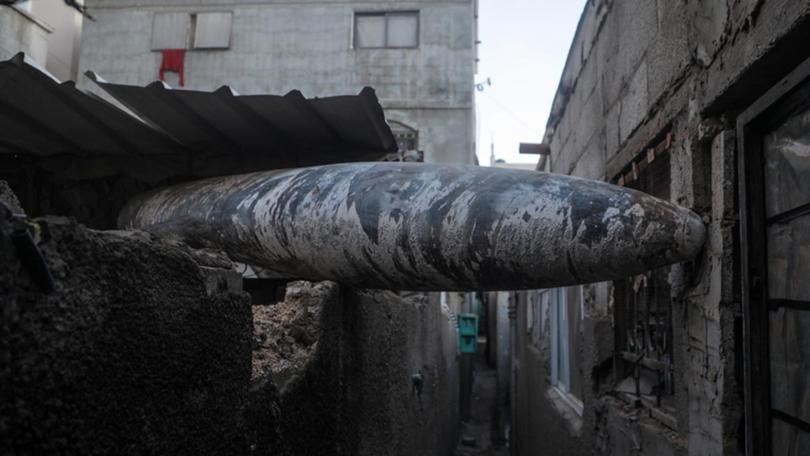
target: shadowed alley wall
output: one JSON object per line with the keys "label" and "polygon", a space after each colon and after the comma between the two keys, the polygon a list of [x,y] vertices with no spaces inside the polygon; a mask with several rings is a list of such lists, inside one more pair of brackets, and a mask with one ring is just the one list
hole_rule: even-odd
{"label": "shadowed alley wall", "polygon": [[[278,448],[286,454],[361,455],[448,455],[457,442],[459,403],[459,370],[454,323],[436,302],[429,302],[422,294],[404,298],[390,292],[349,290],[330,282],[295,282],[288,287],[287,298],[272,309],[254,308],[258,344],[254,352],[254,360],[279,357],[283,359],[254,371],[253,391],[256,396],[277,396],[278,434],[261,430],[254,433],[259,437],[258,448]],[[412,383],[415,375],[421,378],[421,391]],[[291,329],[278,333],[279,326]],[[253,404],[263,408],[267,402]],[[317,334],[315,342],[310,334]]]}
{"label": "shadowed alley wall", "polygon": [[743,453],[745,444],[743,388],[743,311],[740,294],[739,208],[737,202],[736,116],[810,55],[805,44],[810,31],[810,4],[805,1],[769,0],[719,1],[657,1],[599,0],[587,2],[572,44],[548,121],[545,141],[551,147],[550,171],[636,186],[642,178],[658,182],[645,190],[697,211],[706,220],[708,239],[703,253],[694,262],[677,265],[658,272],[666,296],[658,298],[672,328],[661,363],[647,364],[671,377],[661,404],[655,404],[655,384],[645,404],[632,393],[632,363],[620,353],[629,345],[627,295],[646,289],[648,279],[638,278],[620,294],[616,282],[591,284],[568,293],[582,293],[582,312],[569,359],[581,361],[571,371],[582,378],[582,388],[571,393],[584,405],[580,412],[553,387],[550,306],[538,292],[520,293],[516,308],[517,348],[512,365],[517,377],[513,440],[520,456],[541,452],[573,454],[687,454],[730,455]]}

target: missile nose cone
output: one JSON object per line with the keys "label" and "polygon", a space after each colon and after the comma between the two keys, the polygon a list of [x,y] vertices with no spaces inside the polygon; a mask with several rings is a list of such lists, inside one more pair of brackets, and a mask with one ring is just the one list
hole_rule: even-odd
{"label": "missile nose cone", "polygon": [[225,249],[236,260],[262,267],[280,278],[335,280],[355,287],[434,291],[548,288],[624,278],[693,258],[700,253],[707,233],[700,217],[689,209],[638,191],[571,176],[470,166],[393,163],[352,163],[223,177],[166,188],[135,199],[121,214],[120,225],[166,233],[207,246]]}
{"label": "missile nose cone", "polygon": [[683,209],[681,215],[677,230],[674,236],[675,244],[678,248],[678,255],[683,259],[690,260],[696,257],[701,250],[704,244],[706,236],[706,228],[700,216],[691,210]]}

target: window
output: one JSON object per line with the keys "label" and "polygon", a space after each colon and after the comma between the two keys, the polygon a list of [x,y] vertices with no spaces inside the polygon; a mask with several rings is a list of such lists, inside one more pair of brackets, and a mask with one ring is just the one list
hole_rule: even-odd
{"label": "window", "polygon": [[579,335],[582,316],[582,286],[549,289],[551,348],[551,377],[552,385],[560,394],[563,398],[577,413],[582,414],[582,376],[581,371]]}
{"label": "window", "polygon": [[175,49],[183,49],[187,48],[189,27],[190,27],[190,15],[186,13],[159,13],[154,15],[152,35],[152,50]]}
{"label": "window", "polygon": [[389,161],[424,162],[424,152],[418,149],[418,144],[419,137],[418,130],[401,122],[390,120],[388,121],[398,148],[397,152],[389,154],[384,160]]}
{"label": "window", "polygon": [[230,42],[232,22],[232,13],[228,12],[214,12],[210,13],[200,13],[193,15],[194,35],[193,48],[198,49],[226,49],[230,47]]}
{"label": "window", "polygon": [[[614,320],[616,351],[616,366],[618,380],[617,391],[641,400],[649,406],[661,407],[664,411],[675,412],[669,401],[674,393],[673,382],[673,334],[669,274],[669,267],[664,267],[633,277],[614,282],[614,299],[615,305]],[[669,148],[671,144],[671,135],[642,154],[616,180],[620,184],[666,200],[670,199],[670,171]]]}
{"label": "window", "polygon": [[538,349],[542,349],[542,341],[545,324],[545,320],[549,302],[550,290],[539,290],[535,291],[531,291],[527,293],[526,317],[527,327],[526,329],[531,345]]}
{"label": "window", "polygon": [[194,49],[226,49],[230,47],[230,43],[232,24],[232,12],[206,12],[204,13],[158,13],[154,15],[151,46],[152,50],[177,49],[186,49],[190,47]]}
{"label": "window", "polygon": [[419,12],[379,12],[355,13],[354,48],[414,48],[418,46],[419,24]]}
{"label": "window", "polygon": [[747,418],[746,447],[749,454],[767,455],[810,454],[810,333],[810,231],[810,61],[809,59],[741,114],[737,122],[740,168],[739,187],[741,231],[745,363],[748,375],[745,394]]}

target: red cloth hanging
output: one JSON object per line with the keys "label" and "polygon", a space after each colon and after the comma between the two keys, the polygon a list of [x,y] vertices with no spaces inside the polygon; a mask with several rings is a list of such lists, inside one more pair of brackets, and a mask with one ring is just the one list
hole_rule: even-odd
{"label": "red cloth hanging", "polygon": [[180,86],[184,86],[184,58],[186,50],[184,49],[164,49],[162,52],[162,61],[159,74],[160,80],[165,81],[164,75],[165,71],[171,71],[179,73],[179,80]]}

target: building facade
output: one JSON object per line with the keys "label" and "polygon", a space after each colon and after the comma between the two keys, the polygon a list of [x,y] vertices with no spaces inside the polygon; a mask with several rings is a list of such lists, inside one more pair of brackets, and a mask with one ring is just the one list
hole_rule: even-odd
{"label": "building facade", "polygon": [[36,19],[28,10],[30,9],[23,6],[0,7],[0,60],[7,60],[19,52],[23,52],[40,66],[44,68],[48,53],[48,35],[52,32],[52,28],[40,20]]}
{"label": "building facade", "polygon": [[619,281],[514,294],[512,440],[515,454],[794,455],[810,453],[810,293],[807,283],[810,210],[810,140],[807,131],[810,71],[810,2],[769,0],[694,2],[596,0],[587,2],[563,72],[548,123],[544,142],[550,146],[550,159],[541,158],[538,169],[608,181],[649,193],[693,209],[705,219],[708,237],[703,253],[695,260]]}
{"label": "building facade", "polygon": [[[81,43],[80,74],[91,69],[110,82],[143,85],[158,80],[161,66],[166,66],[164,50],[182,50],[183,88],[211,91],[225,84],[242,94],[282,94],[297,89],[308,97],[358,93],[365,85],[375,88],[403,151],[424,151],[424,161],[440,163],[474,163],[474,78],[476,55],[476,0],[343,2],[311,0],[293,2],[276,0],[199,2],[190,0],[153,1],[119,0],[88,0],[85,5],[96,20],[85,24]],[[173,87],[181,86],[178,73],[167,71],[165,80]],[[83,76],[78,83],[82,89],[97,89]]]}
{"label": "building facade", "polygon": [[28,58],[60,80],[77,80],[79,42],[83,18],[80,12],[69,6],[62,0],[26,0],[7,7],[0,7],[0,60],[6,60],[23,51]]}

